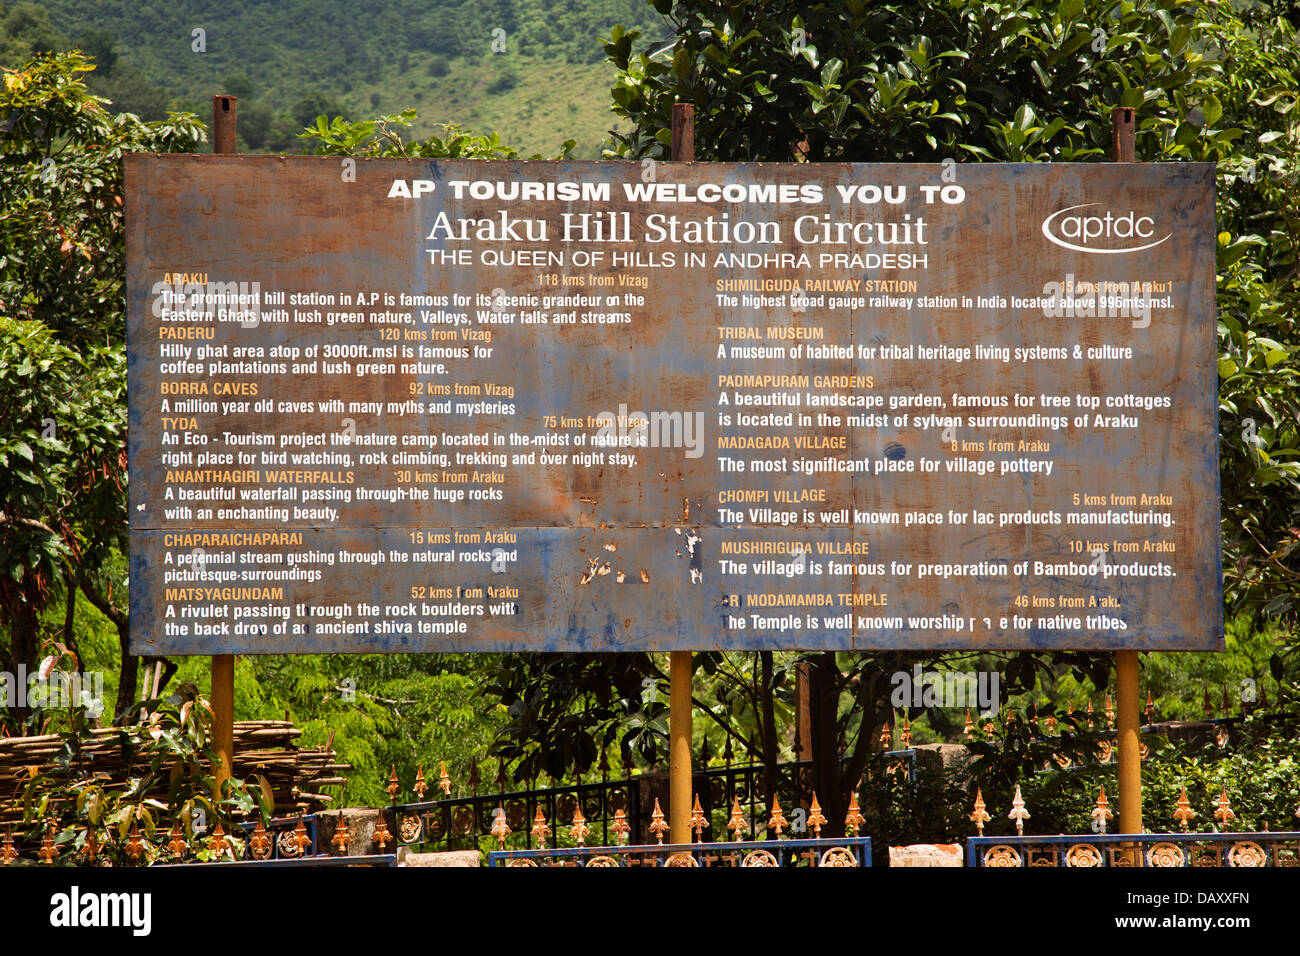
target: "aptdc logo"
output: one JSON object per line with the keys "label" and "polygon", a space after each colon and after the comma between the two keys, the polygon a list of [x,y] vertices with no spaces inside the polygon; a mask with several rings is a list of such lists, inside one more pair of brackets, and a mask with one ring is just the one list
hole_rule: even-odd
{"label": "aptdc logo", "polygon": [[1047,239],[1057,245],[1074,251],[1097,254],[1116,254],[1136,252],[1160,245],[1173,234],[1168,232],[1156,239],[1159,230],[1153,217],[1130,210],[1119,212],[1102,208],[1102,203],[1084,203],[1056,211],[1042,222],[1042,233]]}

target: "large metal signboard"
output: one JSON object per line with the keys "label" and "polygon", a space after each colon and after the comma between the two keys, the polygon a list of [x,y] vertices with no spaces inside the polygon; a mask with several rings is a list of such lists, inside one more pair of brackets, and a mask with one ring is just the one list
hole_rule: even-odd
{"label": "large metal signboard", "polygon": [[497,650],[996,648],[1219,649],[1222,639],[1215,344],[1213,167],[1208,165],[778,165],[452,162],[133,155],[126,160],[129,298],[131,607],[134,651],[141,654]]}

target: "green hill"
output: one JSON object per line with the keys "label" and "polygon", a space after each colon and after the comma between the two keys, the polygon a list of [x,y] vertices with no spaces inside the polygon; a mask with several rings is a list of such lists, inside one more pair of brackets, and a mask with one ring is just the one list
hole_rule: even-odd
{"label": "green hill", "polygon": [[15,66],[30,49],[81,46],[100,64],[89,85],[123,109],[156,119],[167,109],[189,109],[208,119],[212,93],[239,95],[240,131],[246,150],[298,150],[295,133],[321,111],[359,119],[413,107],[418,110],[417,135],[433,133],[437,123],[452,122],[477,131],[494,131],[522,153],[554,153],[563,139],[576,139],[580,158],[595,158],[614,123],[608,92],[615,71],[605,63],[600,41],[616,23],[666,37],[671,30],[644,0],[392,0],[362,5],[344,0],[233,0],[219,8],[193,0],[142,3],[137,0],[45,0],[0,6],[0,65]]}

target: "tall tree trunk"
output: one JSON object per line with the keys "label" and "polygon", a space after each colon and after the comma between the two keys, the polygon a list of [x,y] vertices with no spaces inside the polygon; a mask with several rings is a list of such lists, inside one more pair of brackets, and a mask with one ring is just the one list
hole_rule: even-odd
{"label": "tall tree trunk", "polygon": [[77,657],[77,669],[81,670],[84,665],[74,631],[75,614],[78,585],[73,575],[69,573],[64,576],[66,605],[64,624],[60,642]]}
{"label": "tall tree trunk", "polygon": [[876,750],[881,732],[890,715],[887,698],[881,697],[882,689],[888,689],[885,670],[878,666],[864,669],[860,674],[860,681],[857,696],[857,704],[861,712],[860,731],[852,753],[846,763],[841,781],[841,789],[846,795],[858,787],[871,754]]}
{"label": "tall tree trunk", "polygon": [[114,721],[135,707],[139,665],[139,658],[129,653],[129,617],[104,596],[98,592],[88,577],[81,580],[82,592],[98,610],[99,610],[117,627],[121,657],[118,691],[114,714]]}
{"label": "tall tree trunk", "polygon": [[778,783],[779,742],[777,736],[774,706],[773,667],[773,654],[770,650],[760,652],[762,686],[760,691],[763,747],[764,777],[764,790],[769,799],[776,794]]}
{"label": "tall tree trunk", "polygon": [[20,676],[19,664],[23,667],[26,676],[15,689],[15,707],[9,712],[20,727],[31,712],[27,704],[27,679],[36,671],[38,664],[36,657],[39,649],[39,617],[32,604],[28,602],[20,605],[11,623],[10,659],[8,669],[12,679],[17,681]]}
{"label": "tall tree trunk", "polygon": [[843,831],[843,822],[847,807],[846,798],[842,788],[839,747],[838,707],[840,675],[834,652],[822,652],[810,661],[810,707],[814,788],[821,808],[827,819],[822,831],[825,836],[841,836]]}

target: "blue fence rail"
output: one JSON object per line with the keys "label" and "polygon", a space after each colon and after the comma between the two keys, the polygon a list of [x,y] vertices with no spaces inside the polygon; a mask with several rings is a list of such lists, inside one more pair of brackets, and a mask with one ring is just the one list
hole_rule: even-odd
{"label": "blue fence rail", "polygon": [[967,838],[967,866],[976,868],[1039,867],[1100,868],[1105,867],[1230,867],[1247,868],[1270,867],[1300,867],[1300,832],[1265,832],[1230,833],[1149,833],[1138,835],[1120,834],[993,836]]}
{"label": "blue fence rail", "polygon": [[373,867],[384,868],[397,866],[397,858],[395,854],[371,854],[354,856],[310,856],[295,858],[287,857],[262,860],[254,859],[202,863],[198,862],[167,864],[168,868],[198,868],[229,867],[248,868],[322,867]]}
{"label": "blue fence rail", "polygon": [[591,847],[494,851],[488,853],[490,867],[871,867],[871,841],[869,837],[847,838],[792,839],[706,843]]}

